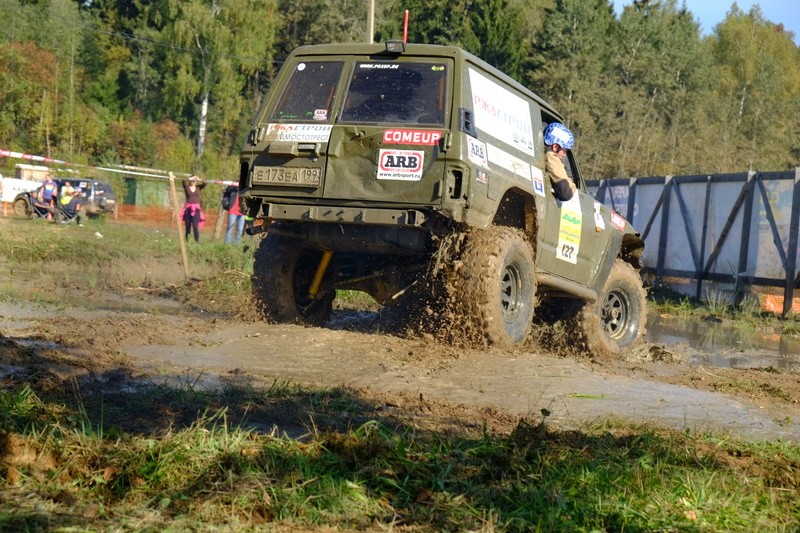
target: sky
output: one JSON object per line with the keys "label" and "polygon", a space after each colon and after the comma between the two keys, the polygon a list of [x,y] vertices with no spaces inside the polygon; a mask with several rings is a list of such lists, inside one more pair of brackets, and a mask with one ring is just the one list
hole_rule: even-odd
{"label": "sky", "polygon": [[[785,29],[794,33],[794,40],[796,44],[800,44],[800,0],[761,0],[757,1],[739,0],[735,2],[743,12],[747,13],[753,5],[759,5],[765,19],[774,23],[782,23]],[[695,20],[700,23],[702,36],[712,33],[714,27],[723,20],[735,0],[678,0],[676,4],[680,7],[683,3],[692,14]],[[613,0],[615,10],[617,14],[621,13],[623,6],[632,4],[633,0]]]}

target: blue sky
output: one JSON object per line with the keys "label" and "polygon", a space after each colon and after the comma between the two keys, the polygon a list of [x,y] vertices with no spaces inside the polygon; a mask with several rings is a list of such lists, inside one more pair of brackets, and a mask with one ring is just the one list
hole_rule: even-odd
{"label": "blue sky", "polygon": [[[752,1],[740,0],[735,2],[742,11],[748,12],[753,5],[759,5],[765,19],[774,23],[782,23],[786,30],[794,32],[794,43],[800,43],[800,0],[768,0]],[[712,33],[714,27],[723,20],[733,4],[733,0],[677,0],[677,6],[684,4],[693,15],[694,19],[700,23],[702,35],[706,35]],[[614,0],[615,10],[619,15],[623,6],[633,4],[632,0]]]}

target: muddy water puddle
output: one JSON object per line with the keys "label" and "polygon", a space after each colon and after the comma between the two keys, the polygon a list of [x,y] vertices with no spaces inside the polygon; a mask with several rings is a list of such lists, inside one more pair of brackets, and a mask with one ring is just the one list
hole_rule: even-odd
{"label": "muddy water puddle", "polygon": [[739,327],[721,324],[713,321],[691,320],[651,315],[648,319],[646,339],[651,343],[667,346],[687,345],[693,349],[687,356],[686,362],[690,364],[706,365],[730,368],[778,368],[793,371],[800,371],[800,339],[775,333],[762,333],[750,327]]}

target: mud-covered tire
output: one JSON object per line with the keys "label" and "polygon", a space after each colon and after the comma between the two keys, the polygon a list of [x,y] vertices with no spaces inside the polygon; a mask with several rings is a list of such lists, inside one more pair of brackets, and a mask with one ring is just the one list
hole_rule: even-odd
{"label": "mud-covered tire", "polygon": [[269,232],[254,255],[254,272],[252,278],[253,295],[263,317],[269,321],[280,323],[298,323],[316,326],[321,325],[330,319],[335,292],[330,281],[331,275],[327,274],[315,299],[309,298],[308,291],[322,256],[322,251],[305,247],[301,240]]}
{"label": "mud-covered tire", "polygon": [[524,233],[511,227],[494,226],[483,230],[472,231],[468,234],[460,257],[459,266],[451,278],[453,316],[455,320],[462,320],[471,327],[469,333],[491,345],[502,346],[519,345],[525,341],[531,329],[534,312],[536,286],[534,256],[532,248]]}
{"label": "mud-covered tire", "polygon": [[31,209],[27,201],[24,198],[20,198],[15,201],[13,205],[13,209],[15,216],[25,218],[29,218],[31,215]]}
{"label": "mud-covered tire", "polygon": [[646,293],[639,274],[630,264],[618,259],[614,265],[598,300],[582,307],[577,316],[577,326],[584,348],[589,356],[600,359],[614,359],[640,342],[645,332],[647,313]]}

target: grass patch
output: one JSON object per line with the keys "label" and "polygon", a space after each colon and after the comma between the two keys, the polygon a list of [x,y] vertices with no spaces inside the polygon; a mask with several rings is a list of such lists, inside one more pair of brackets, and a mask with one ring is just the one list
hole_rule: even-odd
{"label": "grass patch", "polygon": [[[450,428],[420,429],[400,407],[387,414],[381,405],[346,389],[311,390],[282,383],[263,389],[233,384],[215,392],[191,386],[148,385],[133,393],[81,392],[83,399],[50,397],[42,400],[27,386],[0,391],[0,404],[4,411],[0,466],[5,479],[0,514],[0,529],[103,529],[112,525],[129,529],[248,529],[270,526],[358,528],[405,526],[415,530],[590,531],[617,530],[654,531],[792,531],[799,526],[800,448],[784,442],[752,443],[605,421],[578,431],[553,432],[535,421],[521,419],[512,432],[467,431],[465,421],[452,420]],[[305,428],[297,439],[281,433],[280,428]]]}
{"label": "grass patch", "polygon": [[683,319],[720,319],[735,322],[735,327],[745,333],[751,333],[755,330],[771,330],[783,335],[792,336],[800,336],[800,316],[792,313],[785,317],[761,310],[760,304],[756,298],[752,297],[745,298],[741,305],[737,307],[721,296],[719,292],[710,292],[705,300],[699,300],[677,292],[667,287],[650,287],[648,294],[651,310],[658,314],[674,316]]}

